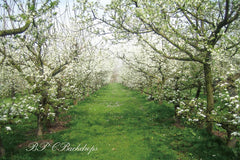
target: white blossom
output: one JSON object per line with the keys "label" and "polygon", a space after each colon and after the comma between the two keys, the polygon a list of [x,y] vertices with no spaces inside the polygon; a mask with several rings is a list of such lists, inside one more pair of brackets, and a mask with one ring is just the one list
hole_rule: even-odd
{"label": "white blossom", "polygon": [[5,127],[7,131],[11,131],[12,130],[10,126],[7,126]]}

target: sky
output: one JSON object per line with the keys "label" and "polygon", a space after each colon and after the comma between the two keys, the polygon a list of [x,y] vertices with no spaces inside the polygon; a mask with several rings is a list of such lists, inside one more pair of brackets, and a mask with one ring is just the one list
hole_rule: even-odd
{"label": "sky", "polygon": [[[70,7],[69,8],[67,12],[68,12],[67,15],[60,17],[63,19],[61,20],[66,22],[68,21],[67,17],[69,17],[69,14],[73,15],[73,11],[72,10],[74,2],[75,4],[77,0],[60,0],[60,2],[58,6],[58,10],[59,8],[58,12],[60,16],[61,15],[66,11],[66,6]],[[96,2],[96,1],[100,2],[100,4],[104,6],[108,4],[110,4],[111,0],[88,0],[86,1],[92,2]],[[83,1],[85,0],[81,0]]]}

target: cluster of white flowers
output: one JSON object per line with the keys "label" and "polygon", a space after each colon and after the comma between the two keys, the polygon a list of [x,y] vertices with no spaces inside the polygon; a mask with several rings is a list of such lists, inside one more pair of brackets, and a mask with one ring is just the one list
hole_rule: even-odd
{"label": "cluster of white flowers", "polygon": [[201,123],[205,120],[206,116],[206,108],[207,102],[205,100],[201,99],[195,99],[195,98],[188,101],[181,101],[180,103],[180,107],[177,108],[177,113],[183,118],[187,119],[187,122],[193,124],[197,123],[197,124]]}
{"label": "cluster of white flowers", "polygon": [[[239,129],[240,123],[240,106],[239,108],[240,103],[240,99],[238,95],[232,96],[231,97],[227,88],[228,84],[228,83],[223,83],[219,85],[218,84],[218,89],[217,93],[215,97],[219,104],[214,110],[215,114],[216,113],[214,117],[218,127],[224,127],[225,130],[231,130],[232,134],[230,135],[234,136],[238,136],[239,135],[240,127]],[[233,129],[234,127],[234,131]]]}
{"label": "cluster of white flowers", "polygon": [[[7,125],[10,123],[14,122],[18,124],[18,123],[22,122],[21,119],[28,119],[29,115],[30,114],[34,112],[36,110],[36,106],[35,106],[38,99],[36,96],[26,96],[16,100],[19,102],[5,103],[3,102],[0,107],[0,125],[3,126]],[[12,129],[8,126],[6,126],[6,130],[10,130]],[[35,98],[37,99],[34,99]]]}
{"label": "cluster of white flowers", "polygon": [[240,132],[232,132],[231,135],[236,137],[240,137]]}
{"label": "cluster of white flowers", "polygon": [[55,116],[56,114],[52,112],[49,112],[48,114],[48,118],[56,117]]}
{"label": "cluster of white flowers", "polygon": [[12,130],[10,126],[7,126],[5,127],[7,131],[11,131]]}

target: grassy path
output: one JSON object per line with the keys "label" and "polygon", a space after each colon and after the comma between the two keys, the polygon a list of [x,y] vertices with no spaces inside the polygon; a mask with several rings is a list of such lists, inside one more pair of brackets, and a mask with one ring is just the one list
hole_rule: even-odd
{"label": "grassy path", "polygon": [[[81,102],[79,105],[75,106],[67,113],[71,115],[71,121],[68,125],[68,129],[52,134],[48,134],[43,138],[53,140],[53,143],[48,149],[38,152],[26,152],[25,149],[16,154],[14,159],[19,159],[30,160],[34,159],[45,160],[178,160],[200,160],[220,160],[233,159],[233,153],[228,149],[216,138],[207,136],[204,131],[186,127],[181,129],[174,126],[173,116],[174,112],[172,106],[168,104],[159,105],[146,99],[138,93],[125,88],[119,84],[111,84],[104,87],[87,99]],[[69,143],[70,147],[55,145],[59,151],[52,151],[53,144],[58,144],[58,141],[61,145]],[[77,147],[85,151],[67,151],[72,148]]]}
{"label": "grassy path", "polygon": [[151,150],[145,140],[147,137],[149,125],[145,117],[144,104],[145,100],[136,96],[134,92],[124,89],[121,85],[113,84],[104,88],[89,99],[81,104],[72,111],[73,121],[71,131],[62,136],[63,140],[70,142],[72,146],[77,146],[79,144],[83,145],[87,144],[91,149],[92,145],[97,150],[90,153],[86,152],[72,152],[63,156],[60,154],[54,159],[80,159],[117,160],[132,159],[140,160],[146,159],[150,156]]}

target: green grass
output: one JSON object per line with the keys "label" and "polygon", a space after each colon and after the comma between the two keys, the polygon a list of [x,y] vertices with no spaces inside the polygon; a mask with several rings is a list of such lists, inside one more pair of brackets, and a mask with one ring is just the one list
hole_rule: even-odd
{"label": "green grass", "polygon": [[174,114],[173,106],[166,103],[160,105],[156,103],[146,100],[146,98],[135,91],[130,90],[118,84],[111,84],[104,87],[82,102],[75,106],[67,113],[71,115],[71,122],[67,125],[68,129],[56,133],[44,135],[44,139],[52,139],[53,143],[62,142],[69,142],[72,147],[83,146],[93,147],[95,150],[90,153],[83,151],[68,152],[64,151],[52,151],[50,147],[43,151],[39,152],[27,152],[25,148],[19,149],[14,146],[28,140],[32,141],[37,140],[33,135],[29,136],[25,134],[33,129],[34,124],[27,124],[23,126],[16,126],[16,132],[9,134],[2,135],[4,139],[4,144],[8,150],[6,159],[29,160],[175,160],[179,159],[186,160],[190,159],[217,160],[237,159],[232,150],[226,147],[220,139],[206,134],[205,130],[201,129],[196,129],[188,127],[182,128],[175,127],[173,118]]}

